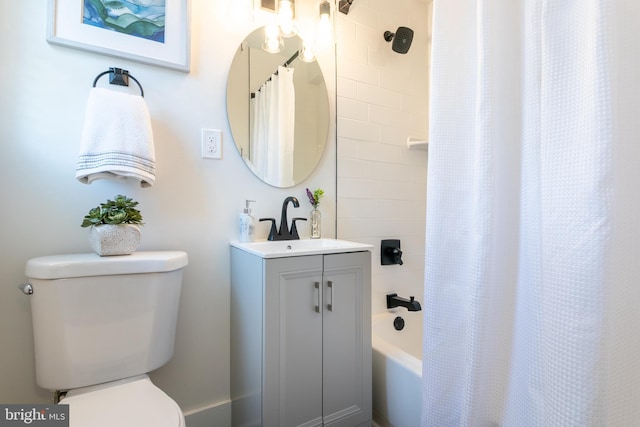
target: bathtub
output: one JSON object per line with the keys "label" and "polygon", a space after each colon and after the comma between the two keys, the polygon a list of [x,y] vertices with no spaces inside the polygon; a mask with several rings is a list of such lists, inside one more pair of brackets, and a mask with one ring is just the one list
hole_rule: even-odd
{"label": "bathtub", "polygon": [[[405,310],[394,310],[372,316],[372,336],[373,394],[373,415],[376,425],[383,427],[420,427],[422,392],[422,312],[409,312]],[[403,330],[399,331],[394,328],[394,319],[399,316],[406,322]]]}

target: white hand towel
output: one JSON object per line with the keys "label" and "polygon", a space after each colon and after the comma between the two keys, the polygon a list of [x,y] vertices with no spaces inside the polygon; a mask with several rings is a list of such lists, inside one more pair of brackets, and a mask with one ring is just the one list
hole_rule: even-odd
{"label": "white hand towel", "polygon": [[140,182],[141,187],[151,187],[155,180],[155,155],[150,116],[144,98],[138,95],[133,95],[101,88],[92,88],[88,100],[81,140],[81,146],[77,164],[76,177],[80,182],[88,184],[97,179],[134,179]]}

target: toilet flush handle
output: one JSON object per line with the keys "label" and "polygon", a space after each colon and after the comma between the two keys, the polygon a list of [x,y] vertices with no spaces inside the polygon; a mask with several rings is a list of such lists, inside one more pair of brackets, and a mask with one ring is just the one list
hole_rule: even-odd
{"label": "toilet flush handle", "polygon": [[25,284],[21,284],[19,287],[19,288],[24,294],[28,295],[32,295],[33,293],[33,288],[31,284],[27,283]]}

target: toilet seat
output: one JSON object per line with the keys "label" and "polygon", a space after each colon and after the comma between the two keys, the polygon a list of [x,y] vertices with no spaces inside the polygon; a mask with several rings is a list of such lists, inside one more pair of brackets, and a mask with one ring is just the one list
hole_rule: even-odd
{"label": "toilet seat", "polygon": [[147,374],[130,378],[69,391],[59,404],[69,404],[69,415],[70,427],[185,427],[185,419],[178,404],[152,383]]}

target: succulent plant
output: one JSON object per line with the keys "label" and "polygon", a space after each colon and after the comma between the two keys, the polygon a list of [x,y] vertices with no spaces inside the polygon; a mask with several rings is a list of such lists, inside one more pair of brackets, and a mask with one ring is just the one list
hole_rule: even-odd
{"label": "succulent plant", "polygon": [[135,208],[139,203],[132,199],[122,195],[116,195],[113,200],[109,200],[90,210],[88,214],[84,217],[81,227],[87,227],[104,224],[130,224],[143,225],[141,212]]}

